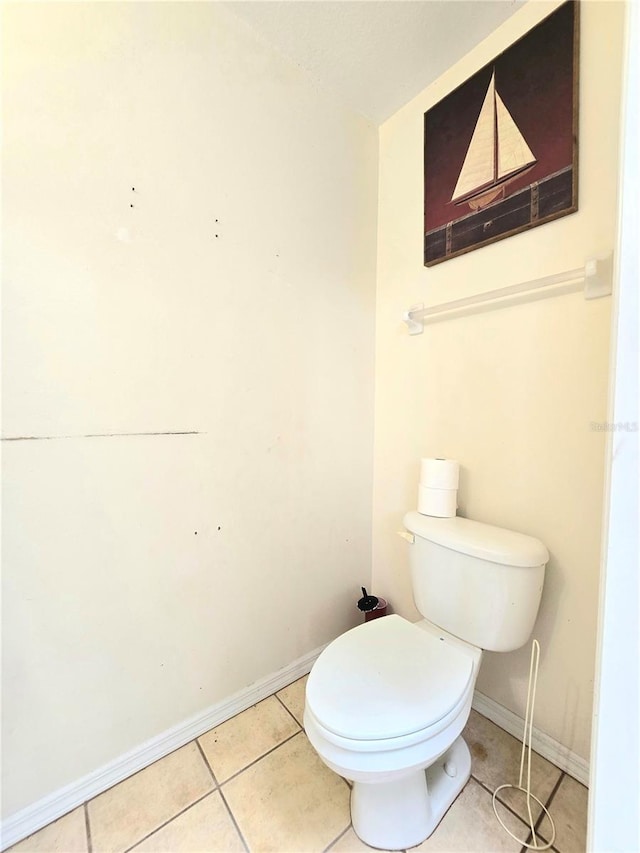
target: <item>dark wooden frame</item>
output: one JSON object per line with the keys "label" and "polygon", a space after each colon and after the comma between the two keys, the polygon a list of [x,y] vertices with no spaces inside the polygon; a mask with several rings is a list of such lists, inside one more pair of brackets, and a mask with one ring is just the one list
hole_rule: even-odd
{"label": "dark wooden frame", "polygon": [[[579,72],[579,0],[568,0],[527,33],[427,111],[424,117],[424,264],[428,267],[577,211],[578,207],[578,98]],[[553,152],[530,167],[531,181],[523,175],[512,179],[514,186],[504,197],[473,213],[451,202],[444,204],[445,192],[452,194],[462,163],[459,152],[467,150],[479,111],[477,93],[486,89],[486,82],[495,68],[496,91],[500,87],[498,71],[502,66],[504,78],[513,91],[511,103],[516,102],[520,114],[538,140],[538,150]],[[557,111],[562,121],[555,125],[545,114],[535,115],[536,104],[546,104]],[[571,162],[558,171],[547,167],[555,158],[559,160],[570,158]],[[430,181],[438,195],[438,202],[430,208]],[[514,90],[522,80],[529,81],[530,92]],[[547,87],[533,87],[537,74]],[[544,64],[546,50],[555,63]],[[429,219],[441,223],[429,229]],[[452,218],[439,222],[450,213]],[[540,55],[534,53],[537,45]]]}

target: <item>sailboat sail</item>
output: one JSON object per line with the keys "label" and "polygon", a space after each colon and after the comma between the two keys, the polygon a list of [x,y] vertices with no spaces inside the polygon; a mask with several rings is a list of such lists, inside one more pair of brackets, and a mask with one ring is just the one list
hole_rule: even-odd
{"label": "sailboat sail", "polygon": [[536,162],[535,158],[524,138],[504,104],[498,93],[496,93],[496,105],[498,140],[497,177],[500,179],[510,174]]}
{"label": "sailboat sail", "polygon": [[452,198],[453,202],[480,186],[486,185],[494,180],[495,123],[494,119],[495,109],[495,88],[493,74],[480,112]]}
{"label": "sailboat sail", "polygon": [[494,72],[491,78],[451,200],[457,203],[468,200],[474,209],[496,198],[498,192],[495,188],[504,185],[511,176],[522,173],[536,163],[536,159],[496,89]]}

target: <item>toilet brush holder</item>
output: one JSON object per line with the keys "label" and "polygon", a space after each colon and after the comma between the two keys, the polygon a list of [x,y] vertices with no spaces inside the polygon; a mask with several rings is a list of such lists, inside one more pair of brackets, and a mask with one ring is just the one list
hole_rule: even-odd
{"label": "toilet brush holder", "polygon": [[363,597],[357,603],[357,608],[365,614],[365,622],[387,615],[387,603],[385,599],[373,595],[369,595],[363,586],[362,589]]}
{"label": "toilet brush holder", "polygon": [[[550,848],[555,840],[555,826],[550,814],[544,804],[531,793],[531,768],[533,716],[539,664],[540,647],[537,640],[533,640],[531,655],[527,701],[520,765],[519,780],[517,785],[509,784],[500,785],[493,793],[493,810],[502,827],[508,834],[522,845],[532,850],[542,851]],[[496,802],[498,793],[506,789],[513,789],[522,793],[526,799],[527,815],[531,836],[531,843],[519,838],[507,827],[498,813]],[[538,804],[547,817],[551,826],[550,839],[545,842],[536,835],[535,824],[532,813],[531,804],[532,799]],[[526,781],[524,777],[525,753],[527,757],[527,766]]]}

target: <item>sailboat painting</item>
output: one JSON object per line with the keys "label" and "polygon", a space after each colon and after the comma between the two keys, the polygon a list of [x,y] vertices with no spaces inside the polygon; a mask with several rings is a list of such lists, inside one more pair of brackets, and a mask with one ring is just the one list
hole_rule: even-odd
{"label": "sailboat painting", "polygon": [[430,266],[577,210],[577,136],[578,12],[576,0],[569,0],[508,49],[425,114],[425,266]]}

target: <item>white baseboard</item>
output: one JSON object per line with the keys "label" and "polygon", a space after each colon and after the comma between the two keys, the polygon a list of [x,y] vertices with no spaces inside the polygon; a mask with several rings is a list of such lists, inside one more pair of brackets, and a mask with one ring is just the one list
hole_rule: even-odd
{"label": "white baseboard", "polygon": [[[533,727],[532,732],[532,746],[533,750],[587,787],[589,783],[589,763],[583,758],[579,756],[543,732]],[[475,710],[515,737],[522,742],[524,727],[524,719],[488,697],[475,690],[472,706]]]}
{"label": "white baseboard", "polygon": [[[106,765],[32,804],[3,821],[0,833],[2,851],[138,771],[144,768],[308,673],[324,646],[311,652],[278,671],[144,743]],[[582,783],[588,786],[589,776],[589,763],[576,755],[549,736],[534,728],[532,734],[532,745],[535,751]],[[524,719],[476,690],[472,705],[475,710],[518,739],[522,739]]]}
{"label": "white baseboard", "polygon": [[0,832],[2,851],[133,774],[141,770],[218,725],[276,692],[309,672],[324,646],[303,656],[284,668],[238,692],[229,698],[186,720],[71,784],[52,793],[4,820]]}

